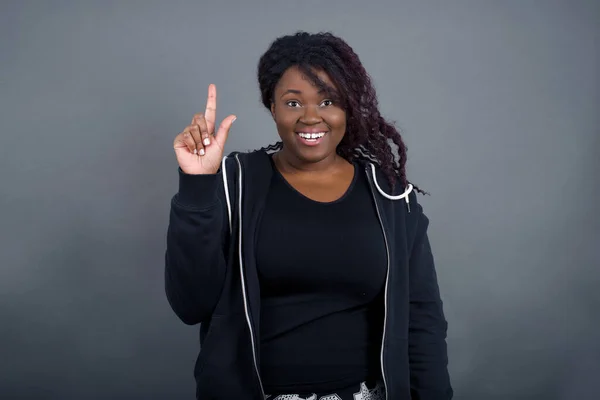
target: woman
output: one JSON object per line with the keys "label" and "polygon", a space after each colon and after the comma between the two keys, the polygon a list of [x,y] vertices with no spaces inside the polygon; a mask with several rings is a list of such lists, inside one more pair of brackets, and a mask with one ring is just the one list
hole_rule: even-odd
{"label": "woman", "polygon": [[[172,200],[166,255],[166,293],[174,312],[187,324],[200,324],[201,350],[195,366],[198,399],[451,399],[452,391],[447,370],[446,325],[427,233],[428,221],[417,202],[414,188],[405,175],[406,150],[398,131],[379,114],[374,88],[356,53],[341,39],[330,34],[301,33],[276,39],[258,63],[258,78],[263,104],[271,113],[281,141],[260,151],[223,156],[223,149],[235,116],[229,115],[215,132],[216,88],[210,84],[205,114],[198,114],[173,142],[179,166],[179,190]],[[398,157],[393,153],[390,141],[398,147]]]}

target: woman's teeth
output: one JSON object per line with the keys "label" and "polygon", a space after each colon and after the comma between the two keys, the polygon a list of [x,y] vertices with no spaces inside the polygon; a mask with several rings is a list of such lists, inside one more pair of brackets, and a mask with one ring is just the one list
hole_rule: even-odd
{"label": "woman's teeth", "polygon": [[307,133],[299,132],[298,135],[302,138],[308,141],[315,141],[319,139],[324,136],[325,132],[311,133]]}

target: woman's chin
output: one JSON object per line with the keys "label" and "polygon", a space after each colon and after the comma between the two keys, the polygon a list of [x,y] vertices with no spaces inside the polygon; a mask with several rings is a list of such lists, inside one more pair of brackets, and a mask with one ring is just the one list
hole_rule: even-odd
{"label": "woman's chin", "polygon": [[[288,147],[287,155],[290,156],[290,155],[297,160],[307,164],[316,163],[320,162],[336,154],[335,150],[331,150],[324,147],[310,147],[308,148]],[[284,147],[285,149],[285,142]]]}

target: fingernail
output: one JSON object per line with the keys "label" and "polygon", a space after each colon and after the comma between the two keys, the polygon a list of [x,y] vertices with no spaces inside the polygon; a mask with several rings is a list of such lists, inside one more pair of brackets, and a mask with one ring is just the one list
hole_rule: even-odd
{"label": "fingernail", "polygon": [[197,154],[197,149],[194,149],[193,153],[196,154]]}
{"label": "fingernail", "polygon": [[236,117],[232,120],[232,124],[236,121],[237,117]]}
{"label": "fingernail", "polygon": [[202,157],[205,153],[205,150],[204,149],[200,149],[199,153]]}
{"label": "fingernail", "polygon": [[205,146],[206,144],[206,146],[210,145],[210,140],[209,138],[205,138],[203,142]]}

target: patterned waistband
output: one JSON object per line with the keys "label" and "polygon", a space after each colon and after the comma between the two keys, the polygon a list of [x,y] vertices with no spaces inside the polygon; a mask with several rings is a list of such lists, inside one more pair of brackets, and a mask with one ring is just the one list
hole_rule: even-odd
{"label": "patterned waistband", "polygon": [[282,394],[274,396],[272,395],[267,395],[264,400],[385,400],[386,398],[384,384],[379,380],[374,387],[368,388],[366,383],[362,382],[356,389],[348,389],[341,392],[322,395],[313,394],[306,397],[302,397],[297,394]]}

